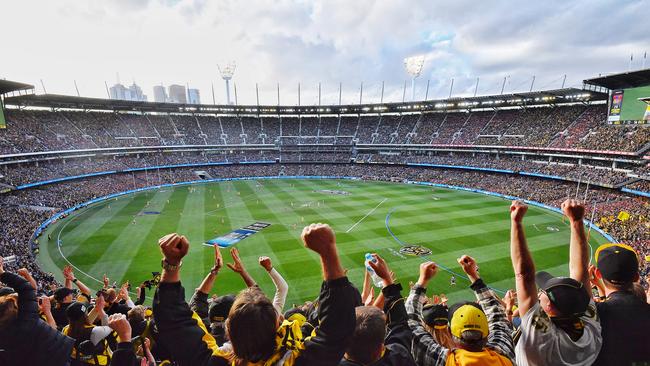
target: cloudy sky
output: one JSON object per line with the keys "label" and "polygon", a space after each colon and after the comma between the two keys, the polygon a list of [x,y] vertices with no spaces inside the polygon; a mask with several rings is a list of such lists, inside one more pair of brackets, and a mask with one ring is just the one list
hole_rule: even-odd
{"label": "cloudy sky", "polygon": [[225,90],[216,65],[233,60],[238,64],[234,79],[240,104],[255,104],[255,84],[259,83],[261,104],[277,104],[276,85],[280,82],[281,104],[297,104],[298,82],[302,90],[301,104],[316,104],[317,84],[322,83],[323,103],[337,103],[339,82],[343,84],[343,103],[359,102],[360,82],[364,83],[364,102],[379,101],[382,80],[385,84],[385,101],[401,101],[403,84],[409,78],[404,69],[403,58],[414,55],[424,55],[426,62],[416,86],[416,99],[424,99],[427,80],[430,80],[429,98],[448,97],[451,81],[454,77],[453,96],[472,95],[479,76],[478,94],[498,94],[506,76],[506,92],[527,90],[535,74],[535,89],[559,88],[566,73],[568,86],[579,86],[584,78],[604,73],[627,71],[631,53],[634,57],[632,68],[641,68],[645,51],[650,51],[649,1],[486,1],[466,0],[380,1],[358,0],[308,1],[180,0],[21,0],[0,2],[0,23],[4,29],[0,51],[0,78],[33,83],[42,94],[41,78],[48,93],[75,94],[73,80],[77,81],[81,95],[105,98],[105,80],[110,85],[120,79],[124,84],[136,81],[153,100],[152,85],[187,84],[200,89],[203,103],[212,102],[211,86],[214,82],[216,103],[225,103]]}

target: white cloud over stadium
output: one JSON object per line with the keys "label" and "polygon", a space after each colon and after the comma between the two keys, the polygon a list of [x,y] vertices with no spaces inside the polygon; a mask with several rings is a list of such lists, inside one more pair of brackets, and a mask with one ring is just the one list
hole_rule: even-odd
{"label": "white cloud over stadium", "polygon": [[358,102],[359,84],[364,81],[364,101],[378,101],[382,81],[386,82],[386,100],[401,100],[403,83],[408,77],[403,69],[402,58],[417,54],[426,54],[426,64],[417,85],[417,96],[423,98],[427,78],[431,80],[430,97],[447,97],[451,78],[455,78],[454,95],[473,94],[476,78],[480,77],[479,94],[500,93],[502,78],[507,77],[506,92],[529,89],[532,76],[536,76],[535,88],[558,88],[567,73],[567,86],[580,84],[582,79],[599,74],[627,70],[630,54],[634,53],[633,68],[641,67],[644,52],[650,49],[647,33],[647,12],[642,2],[586,1],[550,1],[535,3],[456,1],[248,1],[158,0],[81,1],[67,0],[24,0],[1,3],[0,16],[4,31],[0,77],[33,83],[42,92],[39,79],[43,80],[48,93],[75,94],[73,80],[77,80],[82,96],[106,97],[104,82],[114,83],[118,72],[123,82],[136,81],[152,99],[152,85],[188,84],[201,90],[203,102],[211,101],[210,85],[214,82],[218,104],[225,102],[225,94],[216,67],[217,63],[235,59],[238,65],[234,80],[237,85],[239,103],[255,103],[255,83],[259,83],[261,103],[276,104],[276,83],[280,83],[282,104],[296,104],[297,84],[302,83],[302,104],[317,103],[317,83],[323,83],[324,103],[337,103],[339,82],[343,83],[343,102]]}

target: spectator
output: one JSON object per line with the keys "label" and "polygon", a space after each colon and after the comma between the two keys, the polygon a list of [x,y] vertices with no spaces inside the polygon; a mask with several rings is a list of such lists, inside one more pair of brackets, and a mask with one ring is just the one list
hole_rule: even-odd
{"label": "spectator", "polygon": [[420,275],[406,302],[406,308],[410,319],[408,323],[413,333],[413,345],[412,352],[416,361],[419,366],[468,365],[477,362],[484,364],[509,365],[514,364],[514,356],[513,343],[510,333],[510,327],[503,308],[500,302],[479,276],[477,269],[476,261],[471,257],[464,255],[459,259],[459,263],[472,283],[471,287],[475,292],[479,303],[465,302],[454,304],[449,311],[451,333],[455,344],[453,349],[446,348],[435,341],[433,337],[422,327],[422,304],[428,282],[434,277],[439,267],[434,262],[426,262],[420,265]]}
{"label": "spectator", "polygon": [[[247,289],[238,295],[228,317],[227,331],[232,343],[232,352],[227,353],[217,347],[213,337],[192,318],[192,313],[183,298],[183,289],[180,283],[181,260],[187,254],[189,244],[186,238],[175,234],[164,236],[159,243],[164,257],[162,278],[154,300],[154,316],[160,332],[162,342],[168,345],[175,359],[182,364],[205,365],[228,365],[230,358],[237,366],[253,362],[276,360],[283,364],[291,362],[296,365],[329,365],[337,363],[343,355],[346,339],[354,331],[354,316],[353,307],[359,296],[347,279],[339,261],[333,231],[325,224],[312,224],[303,230],[302,237],[306,246],[320,255],[323,269],[324,282],[321,290],[320,303],[320,323],[315,335],[300,346],[298,334],[294,333],[295,339],[290,334],[300,329],[289,323],[279,324],[277,312],[270,301],[254,288]],[[290,343],[280,341],[280,349],[275,339],[278,332]],[[249,331],[255,327],[255,334]]]}
{"label": "spectator", "polygon": [[[382,280],[383,284],[382,292],[385,298],[384,311],[374,306],[361,306],[356,308],[356,325],[354,333],[351,338],[344,359],[338,364],[342,366],[366,365],[381,366],[416,366],[410,351],[412,335],[407,323],[408,318],[401,293],[401,285],[393,282],[392,275],[384,259],[373,253],[374,261],[367,262]],[[385,331],[388,326],[388,333]]]}
{"label": "spectator", "polygon": [[51,327],[39,317],[36,290],[26,279],[13,273],[5,272],[1,255],[0,257],[0,281],[14,289],[15,293],[0,296],[0,354],[0,364],[5,365],[66,365],[68,361],[74,344],[74,340],[65,336]]}
{"label": "spectator", "polygon": [[106,338],[112,333],[112,329],[108,325],[108,317],[104,311],[105,300],[101,294],[97,299],[96,303],[92,310],[101,322],[101,326],[94,326],[89,320],[87,313],[89,308],[88,304],[81,302],[75,302],[69,305],[66,310],[66,314],[70,323],[62,329],[62,333],[74,339],[75,343],[71,354],[72,366],[91,365],[109,365],[111,354]]}
{"label": "spectator", "polygon": [[596,251],[594,256],[597,264],[595,275],[603,280],[606,296],[606,300],[597,304],[598,313],[601,319],[603,344],[594,365],[616,365],[629,366],[650,361],[650,348],[647,341],[647,333],[650,328],[650,305],[634,295],[633,289],[634,283],[639,280],[639,263],[637,255],[633,248],[623,244],[606,244],[600,246]]}
{"label": "spectator", "polygon": [[[594,302],[587,291],[589,287],[588,267],[589,253],[585,230],[583,225],[584,207],[574,200],[567,200],[562,205],[562,210],[568,218],[571,229],[570,252],[570,277],[553,278],[548,272],[540,272],[535,275],[535,266],[527,246],[525,235],[523,229],[523,219],[527,209],[527,205],[515,200],[511,206],[511,256],[515,274],[516,290],[521,320],[515,351],[518,365],[592,365],[602,344],[601,329],[597,316]],[[535,285],[535,281],[539,287],[539,293]]]}

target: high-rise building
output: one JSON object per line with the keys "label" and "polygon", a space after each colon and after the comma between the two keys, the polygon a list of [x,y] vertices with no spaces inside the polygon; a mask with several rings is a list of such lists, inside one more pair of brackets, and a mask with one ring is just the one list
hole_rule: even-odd
{"label": "high-rise building", "polygon": [[196,89],[190,88],[192,89],[188,89],[188,103],[191,104],[200,104],[200,93],[198,89]]}
{"label": "high-rise building", "polygon": [[160,85],[158,85],[153,87],[154,99],[155,102],[160,103],[164,103],[168,101],[168,97],[164,86]]}
{"label": "high-rise building", "polygon": [[185,86],[179,85],[175,85],[175,84],[169,86],[169,101],[173,103],[180,103],[185,104],[187,103],[186,90]]}
{"label": "high-rise building", "polygon": [[134,83],[129,88],[119,83],[114,85],[109,89],[110,97],[112,99],[118,100],[139,101],[147,101],[146,95],[142,94],[142,89]]}
{"label": "high-rise building", "polygon": [[136,86],[135,81],[129,88],[131,100],[134,101],[147,101],[147,96],[143,94],[143,92],[141,88],[137,85]]}

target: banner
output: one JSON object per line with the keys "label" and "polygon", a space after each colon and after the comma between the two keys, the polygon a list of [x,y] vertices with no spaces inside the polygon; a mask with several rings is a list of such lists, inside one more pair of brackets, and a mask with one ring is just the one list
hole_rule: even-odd
{"label": "banner", "polygon": [[210,246],[217,245],[221,248],[227,248],[234,245],[239,242],[257,233],[261,230],[271,225],[272,224],[261,222],[255,222],[255,223],[239,229],[233,231],[225,235],[206,241],[205,244]]}

